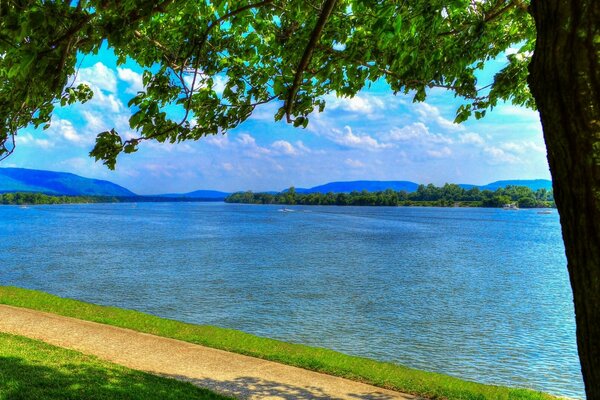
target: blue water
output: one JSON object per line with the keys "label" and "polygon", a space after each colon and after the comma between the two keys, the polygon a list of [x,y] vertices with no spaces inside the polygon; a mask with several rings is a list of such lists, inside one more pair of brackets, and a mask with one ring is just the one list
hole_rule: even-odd
{"label": "blue water", "polygon": [[294,207],[295,212],[278,212],[278,207],[211,203],[145,203],[21,207],[0,206],[0,284],[27,287],[87,301],[135,309],[170,318],[237,329],[268,337],[319,346],[482,382],[532,388],[570,397],[585,398],[577,357],[572,299],[557,214],[541,215],[534,210],[507,211],[495,209],[339,207]]}

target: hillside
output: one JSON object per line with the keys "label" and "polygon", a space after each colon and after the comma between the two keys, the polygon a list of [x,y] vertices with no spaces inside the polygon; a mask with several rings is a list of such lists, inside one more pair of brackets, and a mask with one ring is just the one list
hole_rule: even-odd
{"label": "hillside", "polygon": [[534,180],[504,180],[493,182],[483,186],[478,186],[482,190],[489,190],[493,191],[499,188],[509,186],[524,186],[529,188],[534,191],[539,189],[543,189],[552,190],[552,181],[544,179],[536,179]]}
{"label": "hillside", "polygon": [[201,198],[204,199],[208,199],[221,200],[228,196],[230,193],[223,192],[211,190],[198,190],[193,192],[177,194],[175,193],[169,194],[164,194],[153,196],[155,197],[178,198],[184,198],[197,199]]}
{"label": "hillside", "polygon": [[[391,189],[395,191],[405,191],[409,193],[416,191],[419,184],[409,181],[364,181],[333,182],[309,188],[296,188],[296,193],[326,193],[330,192],[337,193],[349,193],[355,191],[359,192],[365,190],[371,192],[384,191],[387,189]],[[484,185],[462,184],[458,185],[465,189],[476,187],[482,190],[488,190],[495,191],[496,189],[508,186],[524,186],[529,188],[534,191],[543,188],[550,190],[552,189],[552,181],[543,179],[537,179],[535,180],[505,180],[497,181]]]}
{"label": "hillside", "polygon": [[416,191],[418,184],[413,182],[405,181],[351,181],[347,182],[332,182],[306,189],[304,188],[296,188],[296,193],[326,193],[330,192],[337,193],[349,193],[353,191],[361,191],[366,190],[370,192],[383,191],[387,189],[391,189],[395,191],[403,191],[411,192]]}
{"label": "hillside", "polygon": [[17,192],[35,192],[56,195],[83,196],[136,196],[136,194],[123,187],[109,181],[85,178],[71,173],[58,172],[17,168],[0,168],[0,193]]}

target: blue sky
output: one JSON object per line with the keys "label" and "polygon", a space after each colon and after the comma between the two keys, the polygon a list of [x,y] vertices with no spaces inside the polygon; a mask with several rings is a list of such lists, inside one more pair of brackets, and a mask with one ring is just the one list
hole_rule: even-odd
{"label": "blue sky", "polygon": [[[206,137],[196,142],[186,142],[174,145],[145,142],[137,153],[119,156],[116,171],[111,171],[87,156],[97,133],[114,127],[124,137],[136,136],[128,127],[129,110],[126,106],[129,99],[142,88],[141,69],[131,62],[117,68],[115,57],[104,49],[99,55],[84,57],[77,79],[90,85],[96,95],[90,102],[57,110],[48,131],[26,129],[18,134],[16,152],[0,166],[32,168],[71,172],[88,177],[111,180],[139,194],[151,194],[209,189],[228,191],[247,190],[280,190],[289,186],[308,187],[332,181],[349,180],[404,180],[441,185],[446,182],[482,184],[501,179],[550,178],[540,122],[537,112],[506,104],[497,107],[482,120],[473,119],[460,125],[451,123],[461,100],[441,89],[432,89],[425,103],[412,103],[412,96],[394,95],[384,83],[378,82],[351,99],[328,97],[326,111],[313,115],[307,129],[294,128],[283,122],[274,123],[273,116],[279,105],[268,104],[257,109],[251,119],[226,135]],[[482,85],[505,61],[501,58],[490,63],[480,78]]]}

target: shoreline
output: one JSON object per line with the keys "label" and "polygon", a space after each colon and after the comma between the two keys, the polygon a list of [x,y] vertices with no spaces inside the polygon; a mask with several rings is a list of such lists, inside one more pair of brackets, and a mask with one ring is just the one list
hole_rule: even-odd
{"label": "shoreline", "polygon": [[351,356],[327,349],[294,344],[256,336],[239,331],[209,326],[196,325],[157,317],[149,314],[113,307],[101,306],[70,299],[62,298],[43,292],[13,287],[0,286],[0,304],[31,309],[132,330],[153,335],[184,341],[230,352],[263,359],[362,382],[384,388],[429,398],[464,399],[553,399],[558,397],[528,389],[488,385],[464,380],[441,374],[417,370],[391,363],[381,362],[367,358]]}

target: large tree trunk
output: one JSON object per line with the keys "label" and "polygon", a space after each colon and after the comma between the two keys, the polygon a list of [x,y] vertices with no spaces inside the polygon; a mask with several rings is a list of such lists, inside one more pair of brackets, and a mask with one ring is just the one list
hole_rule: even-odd
{"label": "large tree trunk", "polygon": [[532,0],[530,10],[535,20],[537,31],[537,41],[534,55],[530,67],[529,83],[540,113],[553,181],[555,199],[559,211],[568,264],[568,269],[574,297],[578,350],[588,399],[600,399],[600,63],[600,0]]}

